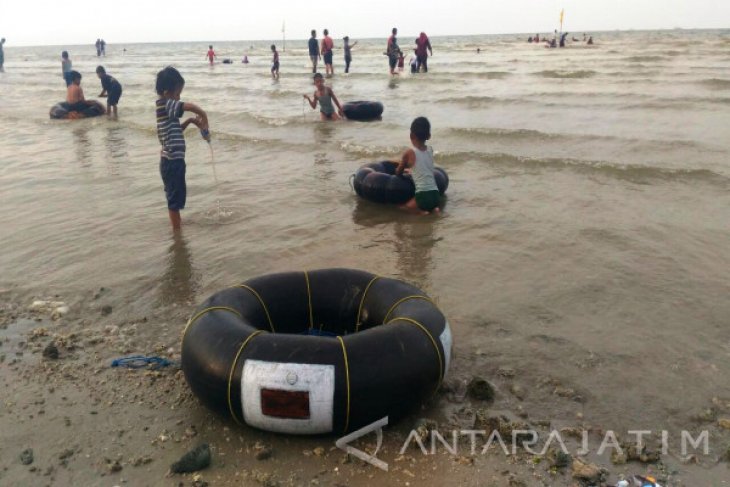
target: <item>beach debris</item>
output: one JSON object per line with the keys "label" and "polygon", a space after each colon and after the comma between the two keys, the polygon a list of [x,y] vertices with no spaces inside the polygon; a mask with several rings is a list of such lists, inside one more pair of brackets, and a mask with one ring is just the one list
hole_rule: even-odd
{"label": "beach debris", "polygon": [[730,419],[726,418],[722,418],[718,420],[718,424],[721,428],[725,429],[730,430]]}
{"label": "beach debris", "polygon": [[438,429],[438,424],[436,421],[426,418],[419,418],[416,422],[413,428],[416,432],[419,439],[423,442],[429,439],[431,431]]}
{"label": "beach debris", "polygon": [[23,450],[20,455],[20,460],[23,465],[29,465],[33,463],[34,459],[33,449],[32,448],[28,448],[24,450]]}
{"label": "beach debris", "polygon": [[577,459],[573,459],[572,470],[572,477],[579,480],[591,483],[597,483],[602,482],[607,472],[596,465],[591,463],[588,463],[576,458]]}
{"label": "beach debris", "polygon": [[702,423],[711,423],[717,420],[717,412],[715,408],[708,408],[701,411],[692,418],[697,422]]}
{"label": "beach debris", "polygon": [[103,316],[107,316],[112,313],[113,308],[112,307],[111,305],[103,305],[101,309],[101,315]]}
{"label": "beach debris", "polygon": [[649,450],[646,445],[624,444],[623,447],[626,453],[626,457],[628,461],[638,461],[644,463],[655,463],[659,462],[661,456],[659,452]]}
{"label": "beach debris", "polygon": [[616,484],[616,487],[662,487],[656,480],[654,477],[647,476],[647,477],[637,475],[633,475],[627,479],[621,480]]}
{"label": "beach debris", "polygon": [[571,464],[572,460],[572,456],[564,451],[557,449],[551,449],[548,451],[547,458],[551,469],[559,470],[566,468]]}
{"label": "beach debris", "polygon": [[497,375],[504,378],[511,378],[515,376],[516,372],[513,368],[505,366],[500,366],[497,370]]}
{"label": "beach debris", "polygon": [[449,418],[453,425],[457,426],[461,429],[471,429],[474,427],[476,420],[476,412],[473,408],[467,407],[461,407],[452,413]]}
{"label": "beach debris", "polygon": [[112,360],[111,367],[122,367],[134,369],[145,368],[154,370],[165,367],[172,366],[176,368],[180,367],[179,363],[162,357],[156,356],[133,355]]}
{"label": "beach debris", "polygon": [[59,351],[55,343],[56,342],[50,342],[44,349],[41,355],[45,358],[52,359],[54,360],[59,358]]}
{"label": "beach debris", "polygon": [[495,393],[494,389],[489,382],[482,378],[474,376],[467,386],[467,391],[470,396],[475,399],[485,401],[491,401],[495,398]]}
{"label": "beach debris", "polygon": [[509,389],[510,391],[517,399],[522,400],[526,397],[526,393],[525,389],[521,386],[517,384],[512,384]]}
{"label": "beach debris", "polygon": [[211,452],[208,443],[203,443],[192,450],[186,453],[176,462],[171,465],[170,470],[171,473],[186,473],[195,472],[207,468],[211,462]]}
{"label": "beach debris", "polygon": [[37,313],[50,314],[52,320],[57,320],[61,317],[69,312],[69,307],[64,301],[40,300],[35,300],[29,307],[29,311]]}
{"label": "beach debris", "polygon": [[254,445],[255,455],[256,460],[266,460],[272,457],[273,451],[271,447],[262,444],[258,442]]}

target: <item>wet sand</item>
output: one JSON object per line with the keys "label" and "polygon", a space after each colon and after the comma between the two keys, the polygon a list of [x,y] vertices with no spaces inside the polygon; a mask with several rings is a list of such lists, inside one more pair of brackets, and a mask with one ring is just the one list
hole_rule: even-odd
{"label": "wet sand", "polygon": [[[240,426],[207,412],[190,393],[181,371],[173,366],[156,370],[111,368],[111,359],[142,352],[179,361],[179,338],[189,310],[184,306],[170,305],[140,314],[124,302],[130,298],[114,289],[94,289],[73,297],[13,288],[0,290],[3,306],[0,312],[0,379],[4,393],[0,413],[3,441],[0,445],[0,485],[132,485],[136,486],[317,485],[359,486],[374,485],[468,485],[513,486],[612,485],[625,473],[655,474],[667,486],[727,485],[728,464],[716,455],[681,458],[673,452],[648,461],[614,465],[608,454],[601,458],[594,453],[607,425],[590,424],[582,418],[582,395],[553,377],[542,376],[543,385],[530,384],[516,369],[498,366],[493,352],[475,351],[457,343],[453,370],[435,398],[410,417],[386,429],[378,457],[390,464],[386,473],[335,448],[336,437],[296,437],[271,434]],[[498,430],[508,442],[513,429],[536,429],[542,436],[559,429],[576,466],[578,460],[604,468],[603,482],[593,483],[574,478],[581,473],[569,465],[557,466],[554,451],[536,456],[519,447],[514,455],[505,456],[496,443],[485,455],[481,453],[487,438],[477,436],[475,454],[471,454],[469,436],[461,436],[455,456],[437,441],[437,454],[424,456],[414,441],[400,454],[413,426],[424,426],[424,417],[436,422],[438,431],[449,441],[450,430]],[[171,464],[186,452],[205,442],[212,450],[212,465],[197,473],[167,475]],[[717,424],[718,418],[730,417],[730,400],[718,398],[709,407],[715,416],[698,419],[693,430],[709,429],[713,444],[730,445],[730,433]],[[476,375],[488,378],[496,392],[495,402],[479,401],[467,393],[466,383]],[[70,311],[59,316],[50,309],[29,309],[38,298],[66,303]],[[593,451],[582,457],[576,456],[580,429],[588,430]],[[376,438],[370,434],[352,445],[372,453]],[[551,421],[545,411],[562,410],[574,420]],[[24,466],[19,456],[30,447],[33,452],[33,462]],[[650,451],[658,451],[657,437],[649,437]],[[56,347],[57,354],[48,352],[50,343]],[[430,451],[430,440],[427,436],[424,445]]]}

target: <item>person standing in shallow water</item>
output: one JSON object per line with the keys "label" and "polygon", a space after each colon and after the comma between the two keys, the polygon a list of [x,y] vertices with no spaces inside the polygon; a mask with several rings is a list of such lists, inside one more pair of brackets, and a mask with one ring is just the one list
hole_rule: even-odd
{"label": "person standing in shallow water", "polygon": [[311,30],[311,36],[308,42],[308,49],[311,62],[312,66],[312,72],[315,73],[317,72],[317,65],[320,58],[319,48],[319,44],[316,37],[316,30]]}
{"label": "person standing in shallow water", "polygon": [[400,49],[397,43],[397,28],[392,28],[392,35],[388,39],[385,53],[388,57],[390,72],[391,75],[396,75],[395,69],[400,55]]}
{"label": "person standing in shallow water", "polygon": [[71,84],[72,80],[71,76],[72,66],[72,61],[70,60],[68,52],[64,50],[62,53],[62,75],[65,81],[67,88]]}
{"label": "person standing in shallow water", "polygon": [[421,32],[419,37],[416,41],[417,70],[417,71],[421,72],[421,69],[424,73],[428,72],[427,60],[429,53],[433,57],[433,53],[429,38],[424,32]]}
{"label": "person standing in shallow water", "polygon": [[[157,73],[156,90],[159,97],[156,101],[157,133],[161,147],[159,167],[164,186],[168,207],[168,213],[173,230],[179,230],[181,226],[181,220],[180,211],[185,207],[186,197],[186,187],[185,174],[186,170],[185,155],[186,147],[183,133],[187,126],[192,123],[202,130],[208,130],[208,121],[206,112],[195,104],[180,101],[180,96],[185,85],[185,80],[175,68],[168,67]],[[185,111],[193,112],[198,116],[189,118],[180,124],[180,119]]]}
{"label": "person standing in shallow water", "polygon": [[358,41],[356,41],[352,44],[349,43],[349,36],[345,36],[343,39],[344,45],[343,47],[344,51],[345,69],[345,73],[349,73],[349,68],[352,60],[351,49],[357,45]]}
{"label": "person standing in shallow water", "polygon": [[4,38],[0,39],[0,72],[4,72],[4,54],[3,47],[6,40],[7,39]]}
{"label": "person standing in shallow water", "polygon": [[325,64],[325,71],[327,76],[331,76],[334,74],[333,63],[333,54],[332,50],[334,46],[333,41],[329,35],[328,29],[324,29],[323,33],[324,35],[321,44],[321,54]]}

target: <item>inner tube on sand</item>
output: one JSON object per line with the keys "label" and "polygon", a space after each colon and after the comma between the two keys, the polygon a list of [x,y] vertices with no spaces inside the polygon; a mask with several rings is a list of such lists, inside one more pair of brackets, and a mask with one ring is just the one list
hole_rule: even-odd
{"label": "inner tube on sand", "polygon": [[74,109],[69,103],[63,102],[57,104],[51,107],[49,114],[51,119],[76,119],[93,117],[101,115],[105,113],[105,107],[100,103],[93,100],[87,100],[85,106],[80,110]]}
{"label": "inner tube on sand", "polygon": [[381,117],[384,110],[382,103],[369,101],[355,101],[351,102],[345,103],[343,107],[343,111],[346,117],[351,120],[362,121],[366,121],[378,119]]}
{"label": "inner tube on sand", "polygon": [[[353,177],[353,185],[357,194],[363,198],[377,203],[404,204],[415,196],[415,187],[411,177],[407,175],[396,176],[395,171],[397,164],[391,161],[382,161],[367,164],[360,167]],[[441,167],[434,167],[435,180],[439,191],[442,196],[448,188],[449,180],[447,173]]]}
{"label": "inner tube on sand", "polygon": [[351,269],[323,269],[306,272],[287,272],[260,276],[212,295],[193,314],[184,332],[182,344],[182,370],[194,394],[209,408],[255,428],[287,434],[341,434],[355,430],[387,416],[391,422],[401,418],[435,393],[448,370],[451,358],[452,338],[449,323],[433,301],[417,288],[401,281]]}

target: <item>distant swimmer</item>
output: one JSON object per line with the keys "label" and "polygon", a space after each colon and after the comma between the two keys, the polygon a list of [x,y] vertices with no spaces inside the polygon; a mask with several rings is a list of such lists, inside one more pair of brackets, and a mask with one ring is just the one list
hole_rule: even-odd
{"label": "distant swimmer", "polygon": [[590,36],[587,42],[588,45],[593,45],[593,40],[592,36]]}
{"label": "distant swimmer", "polygon": [[[312,98],[307,95],[303,96],[314,110],[319,103],[320,109],[320,117],[322,121],[333,121],[337,120],[344,115],[340,104],[332,89],[326,86],[323,77],[320,73],[315,73],[313,78],[315,87],[316,88]],[[337,105],[337,113],[335,113],[334,105]]]}
{"label": "distant swimmer", "polygon": [[213,45],[209,45],[209,49],[207,53],[206,52],[206,57],[209,61],[210,65],[214,65],[214,59],[218,57],[217,56],[213,49]]}
{"label": "distant swimmer", "polygon": [[531,35],[529,38],[528,36],[528,41],[526,42],[530,43],[533,43],[533,38]]}
{"label": "distant swimmer", "polygon": [[539,34],[536,34],[534,38],[534,42],[537,43],[541,42],[540,41]]}
{"label": "distant swimmer", "polygon": [[573,36],[572,39],[573,42],[579,42],[579,39]]}
{"label": "distant swimmer", "polygon": [[249,59],[248,59],[247,55],[244,55],[243,60],[242,58],[242,63],[247,64],[249,63]]}
{"label": "distant swimmer", "polygon": [[477,48],[477,51],[476,51],[478,55],[481,51],[481,49],[479,48]]}
{"label": "distant swimmer", "polygon": [[568,35],[567,31],[566,33],[563,33],[560,37],[560,42],[559,46],[562,48],[563,47],[565,47],[565,42]]}

